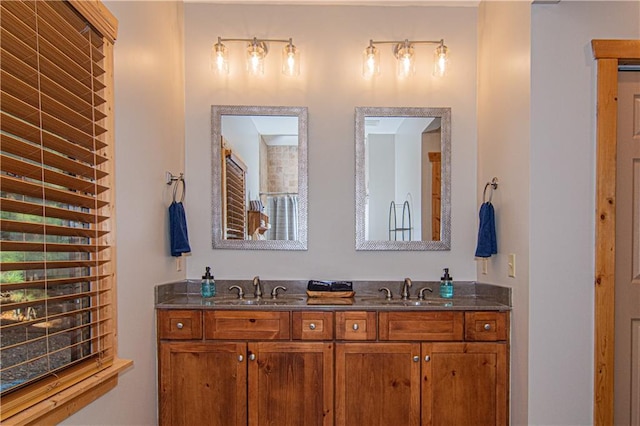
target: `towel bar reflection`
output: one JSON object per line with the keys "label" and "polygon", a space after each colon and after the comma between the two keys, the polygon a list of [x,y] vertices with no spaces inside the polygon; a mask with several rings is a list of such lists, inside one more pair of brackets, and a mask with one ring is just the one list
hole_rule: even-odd
{"label": "towel bar reflection", "polygon": [[[491,203],[493,193],[498,187],[498,181],[497,177],[494,177],[491,182],[487,182],[484,188],[483,195],[483,203],[488,202]],[[491,188],[488,201],[487,201],[486,196],[487,190],[490,186]]]}
{"label": "towel bar reflection", "polygon": [[185,197],[186,191],[186,183],[184,179],[184,173],[181,173],[177,176],[173,175],[172,173],[167,171],[166,174],[166,185],[174,185],[173,190],[173,202],[177,201],[176,195],[177,195],[178,186],[182,183],[182,194],[179,202],[183,202]]}

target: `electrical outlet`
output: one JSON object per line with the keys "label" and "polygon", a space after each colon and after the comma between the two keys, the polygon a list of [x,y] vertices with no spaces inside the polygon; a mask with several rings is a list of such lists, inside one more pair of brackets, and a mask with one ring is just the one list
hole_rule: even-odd
{"label": "electrical outlet", "polygon": [[488,259],[486,258],[482,258],[481,262],[481,268],[483,276],[488,274]]}
{"label": "electrical outlet", "polygon": [[515,278],[516,274],[516,256],[513,252],[508,255],[508,276],[511,277]]}
{"label": "electrical outlet", "polygon": [[179,256],[177,257],[176,258],[176,271],[178,272],[182,271],[182,258],[183,257]]}

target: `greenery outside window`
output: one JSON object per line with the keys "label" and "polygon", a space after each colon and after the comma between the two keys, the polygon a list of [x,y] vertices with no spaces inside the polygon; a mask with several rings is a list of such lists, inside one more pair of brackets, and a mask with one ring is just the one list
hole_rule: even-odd
{"label": "greenery outside window", "polygon": [[2,421],[113,366],[116,356],[113,154],[112,61],[117,21],[99,2],[26,0],[0,2],[0,97],[0,396]]}

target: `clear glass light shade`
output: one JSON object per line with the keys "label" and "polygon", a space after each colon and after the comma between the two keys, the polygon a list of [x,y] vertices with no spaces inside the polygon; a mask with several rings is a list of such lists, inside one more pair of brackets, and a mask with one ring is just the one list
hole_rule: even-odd
{"label": "clear glass light shade", "polygon": [[397,74],[398,78],[405,78],[410,76],[415,73],[415,61],[414,50],[412,46],[407,44],[402,45],[398,45],[395,51],[397,60]]}
{"label": "clear glass light shade", "polygon": [[363,77],[368,79],[380,74],[380,64],[379,51],[373,45],[369,45],[363,52],[363,56],[362,71]]}
{"label": "clear glass light shade", "polygon": [[300,73],[300,63],[299,54],[297,49],[291,42],[285,46],[282,52],[282,73],[287,76],[292,77],[298,76]]}
{"label": "clear glass light shade", "polygon": [[228,52],[227,48],[221,43],[219,42],[213,45],[211,53],[211,67],[215,74],[222,75],[229,73]]}
{"label": "clear glass light shade", "polygon": [[264,42],[255,42],[255,41],[248,45],[247,52],[247,70],[250,74],[254,75],[259,76],[264,74],[264,59],[267,53],[267,49]]}
{"label": "clear glass light shade", "polygon": [[433,75],[437,77],[445,76],[448,68],[448,48],[442,44],[435,50],[434,55],[434,68]]}

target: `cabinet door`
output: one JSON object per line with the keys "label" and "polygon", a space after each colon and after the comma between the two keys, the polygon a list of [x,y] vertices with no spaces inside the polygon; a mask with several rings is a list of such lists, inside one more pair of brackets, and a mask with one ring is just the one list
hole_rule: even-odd
{"label": "cabinet door", "polygon": [[216,426],[247,425],[246,391],[247,363],[245,359],[246,343],[201,343],[181,342],[175,343],[161,342],[160,347],[160,424],[176,426],[183,425],[205,425]]}
{"label": "cabinet door", "polygon": [[508,421],[507,388],[508,379],[507,366],[507,347],[505,343],[423,343],[423,378],[422,382],[423,402],[422,425],[506,425]]}
{"label": "cabinet door", "polygon": [[249,426],[263,425],[292,426],[333,425],[333,343],[297,343],[275,342],[248,343],[249,351]]}
{"label": "cabinet door", "polygon": [[336,384],[335,388],[336,406],[336,425],[349,425],[386,426],[391,425],[418,426],[420,418],[420,343],[338,343],[336,347]]}

